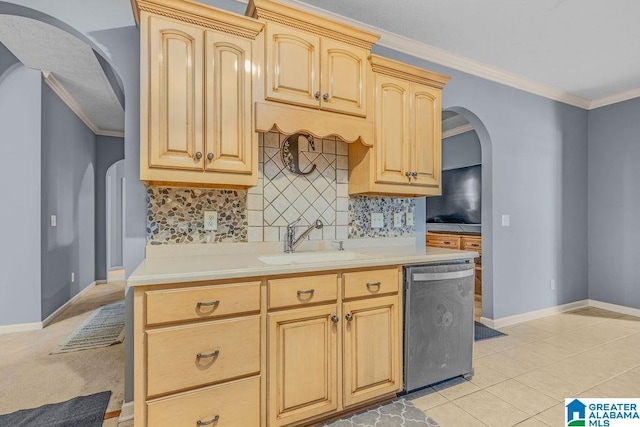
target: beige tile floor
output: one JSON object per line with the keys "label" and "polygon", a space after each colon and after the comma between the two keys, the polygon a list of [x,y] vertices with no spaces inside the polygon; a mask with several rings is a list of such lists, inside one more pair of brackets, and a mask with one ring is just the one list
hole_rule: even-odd
{"label": "beige tile floor", "polygon": [[595,308],[587,308],[556,315],[502,329],[508,336],[479,341],[474,346],[474,364],[475,374],[470,381],[460,378],[427,389],[412,402],[444,427],[489,426],[559,426],[564,424],[564,399],[571,397],[640,397],[640,318],[615,313]]}

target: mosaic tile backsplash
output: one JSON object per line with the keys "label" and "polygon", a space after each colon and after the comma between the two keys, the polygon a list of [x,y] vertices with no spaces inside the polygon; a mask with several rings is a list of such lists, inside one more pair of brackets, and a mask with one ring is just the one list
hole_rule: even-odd
{"label": "mosaic tile backsplash", "polygon": [[[317,169],[308,175],[295,175],[285,167],[282,160],[281,145],[286,136],[274,131],[259,136],[259,185],[246,191],[187,189],[152,187],[147,188],[147,239],[149,244],[282,241],[286,231],[286,224],[302,216],[301,225],[310,224],[319,218],[325,226],[311,233],[310,239],[319,240],[358,238],[410,236],[414,234],[414,226],[393,227],[393,212],[414,212],[415,206],[413,199],[356,196],[348,197],[348,144],[335,138],[315,139],[312,148],[304,138],[299,139],[299,169],[306,172],[315,164]],[[204,210],[214,210],[218,212],[218,232],[204,231],[202,223]],[[373,229],[370,225],[370,212],[383,212],[385,227]]]}
{"label": "mosaic tile backsplash", "polygon": [[[147,244],[243,242],[247,242],[247,228],[246,191],[228,190],[182,189],[158,187],[148,187],[147,192]],[[203,214],[204,210],[214,210],[218,212],[218,231],[205,231],[203,224]]]}

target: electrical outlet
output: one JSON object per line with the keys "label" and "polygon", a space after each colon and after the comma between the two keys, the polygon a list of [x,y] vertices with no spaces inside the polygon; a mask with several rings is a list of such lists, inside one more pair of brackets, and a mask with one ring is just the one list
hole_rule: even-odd
{"label": "electrical outlet", "polygon": [[73,272],[71,272],[71,283],[74,283],[75,281],[75,273]]}
{"label": "electrical outlet", "polygon": [[384,225],[384,218],[382,213],[371,213],[371,228],[382,228]]}
{"label": "electrical outlet", "polygon": [[413,226],[414,224],[414,216],[412,212],[407,212],[405,216],[406,217],[405,222],[407,226]]}
{"label": "electrical outlet", "polygon": [[403,224],[403,214],[399,212],[398,213],[394,213],[394,228],[401,228]]}
{"label": "electrical outlet", "polygon": [[217,211],[205,211],[204,214],[204,230],[207,231],[216,231],[217,229],[217,220],[218,218]]}
{"label": "electrical outlet", "polygon": [[50,218],[50,223],[51,227],[56,227],[57,225],[57,216],[55,215],[51,215]]}
{"label": "electrical outlet", "polygon": [[510,216],[508,215],[502,215],[502,220],[501,222],[503,227],[509,227],[510,225]]}
{"label": "electrical outlet", "polygon": [[551,290],[555,290],[556,288],[556,281],[555,279],[551,279],[550,284],[550,288]]}

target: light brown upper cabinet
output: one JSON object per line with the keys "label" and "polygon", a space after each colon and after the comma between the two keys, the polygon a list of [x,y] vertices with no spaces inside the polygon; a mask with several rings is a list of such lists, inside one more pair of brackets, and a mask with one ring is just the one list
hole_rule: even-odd
{"label": "light brown upper cabinet", "polygon": [[[258,180],[258,142],[252,124],[252,92],[254,73],[254,42],[264,25],[257,21],[199,4],[162,0],[138,1],[141,36],[141,179],[146,182],[173,185],[195,185],[207,187],[245,187],[256,185]],[[171,18],[165,17],[167,8],[171,8]]]}
{"label": "light brown upper cabinet", "polygon": [[264,87],[255,91],[257,119],[256,128],[261,131],[269,131],[274,125],[286,133],[292,133],[303,129],[318,137],[337,135],[347,141],[360,140],[369,145],[373,145],[373,126],[368,100],[371,73],[367,58],[374,43],[379,39],[378,35],[270,0],[250,0],[246,14],[264,22]]}
{"label": "light brown upper cabinet", "polygon": [[375,142],[372,148],[357,144],[349,144],[349,194],[380,194],[414,196],[439,195],[441,191],[441,89],[449,79],[449,77],[374,55],[369,58],[374,74],[373,92],[374,102]]}
{"label": "light brown upper cabinet", "polygon": [[266,99],[361,116],[366,116],[366,79],[368,50],[286,26],[271,22],[266,23]]}

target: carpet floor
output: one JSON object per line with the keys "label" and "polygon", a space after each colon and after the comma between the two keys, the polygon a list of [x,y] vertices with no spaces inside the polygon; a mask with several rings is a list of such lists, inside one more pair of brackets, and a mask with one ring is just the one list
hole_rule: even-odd
{"label": "carpet floor", "polygon": [[[88,318],[97,307],[124,299],[124,281],[107,284],[97,285],[77,300],[50,325],[41,330],[0,335],[0,395],[0,414],[5,414],[28,408],[31,408],[108,390],[113,391],[106,412],[120,411],[124,397],[124,360],[125,352],[123,344],[77,352],[50,355],[66,337]],[[108,425],[117,425],[116,417]]]}

